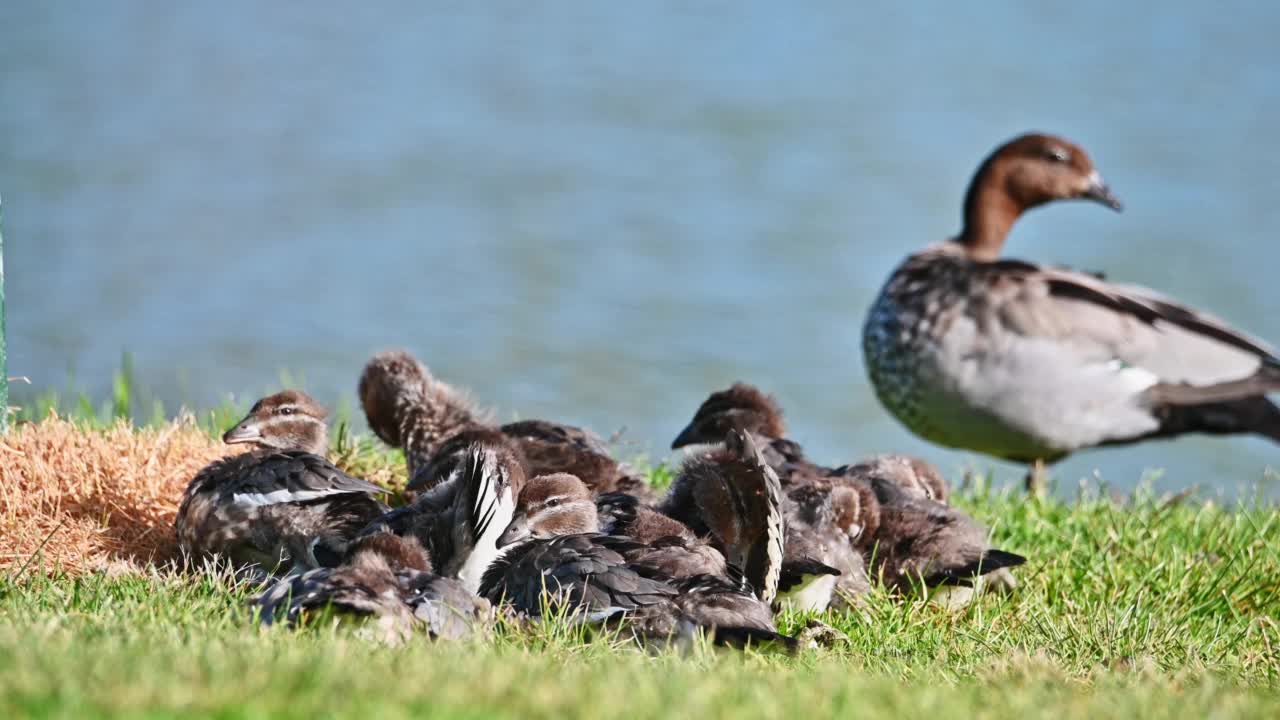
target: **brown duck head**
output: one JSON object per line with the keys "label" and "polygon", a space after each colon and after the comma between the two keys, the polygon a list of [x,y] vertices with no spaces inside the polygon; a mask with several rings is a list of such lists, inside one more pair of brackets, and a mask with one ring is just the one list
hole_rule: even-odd
{"label": "brown duck head", "polygon": [[781,409],[773,398],[750,384],[737,382],[727,389],[712,393],[699,407],[690,423],[682,430],[672,444],[673,449],[695,444],[709,444],[722,442],[730,431],[739,430],[770,438],[780,438],[786,435]]}
{"label": "brown duck head", "polygon": [[1010,228],[1023,212],[1056,200],[1085,199],[1100,203],[1117,211],[1122,210],[1122,204],[1109,188],[1083,148],[1063,138],[1039,133],[1030,133],[1018,137],[998,147],[981,165],[971,181],[964,203],[964,228],[956,240],[972,259],[985,262],[997,260]]}
{"label": "brown duck head", "polygon": [[250,443],[262,448],[303,451],[323,456],[328,448],[326,419],[328,414],[325,408],[307,394],[297,390],[286,390],[261,399],[255,403],[246,417],[222,436],[225,444]]}
{"label": "brown duck head", "polygon": [[596,504],[590,489],[576,476],[566,473],[537,476],[526,482],[519,496],[514,516],[497,543],[501,548],[528,538],[544,539],[564,535],[599,532],[599,522]]}

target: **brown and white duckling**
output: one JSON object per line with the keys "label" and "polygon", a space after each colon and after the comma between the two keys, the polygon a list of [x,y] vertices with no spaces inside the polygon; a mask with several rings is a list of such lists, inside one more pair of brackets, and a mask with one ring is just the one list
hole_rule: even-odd
{"label": "brown and white duckling", "polygon": [[378,618],[381,638],[391,642],[404,642],[415,632],[424,630],[433,638],[455,640],[468,636],[491,617],[490,604],[466,589],[458,580],[433,574],[429,555],[415,539],[382,532],[364,536],[353,542],[346,561],[338,567],[317,569],[278,581],[254,600],[260,623],[270,625],[281,616],[293,627],[309,612],[330,608],[342,613]]}
{"label": "brown and white duckling", "polygon": [[512,548],[486,572],[482,593],[491,600],[504,599],[519,611],[533,615],[540,614],[545,600],[583,612],[586,619],[596,622],[624,615],[639,634],[649,638],[668,638],[698,628],[710,630],[718,642],[737,645],[752,642],[780,642],[791,647],[794,642],[777,634],[768,605],[735,578],[713,574],[725,562],[687,546],[676,536],[670,536],[651,547],[629,538],[600,534],[595,500],[587,487],[575,476],[559,474],[531,479],[522,493],[517,513],[501,540]]}
{"label": "brown and white duckling", "polygon": [[359,384],[359,396],[370,426],[383,441],[394,447],[404,447],[409,468],[408,490],[424,491],[444,478],[431,465],[431,459],[451,438],[465,431],[496,429],[513,440],[529,476],[568,471],[579,476],[596,492],[624,491],[643,494],[648,488],[642,479],[610,456],[602,440],[590,431],[568,425],[541,420],[527,420],[496,426],[459,391],[432,376],[426,367],[405,350],[379,352],[365,366]]}
{"label": "brown and white duckling", "polygon": [[901,591],[907,591],[922,584],[936,601],[954,607],[967,603],[975,590],[989,583],[1006,586],[1013,580],[1007,569],[1023,565],[1026,560],[1023,556],[991,547],[986,529],[961,510],[919,496],[882,477],[872,476],[867,479],[846,481],[859,493],[860,517],[867,526],[857,544],[886,585]]}
{"label": "brown and white duckling", "polygon": [[313,399],[298,390],[287,390],[259,400],[244,419],[223,436],[227,444],[253,444],[252,451],[215,461],[198,473],[186,489],[175,523],[179,546],[187,557],[223,557],[239,567],[271,572],[284,567],[299,571],[340,562],[350,539],[371,520],[387,510],[375,497],[386,492],[383,488],[348,475],[324,458],[327,448],[326,410]]}
{"label": "brown and white duckling", "polygon": [[415,538],[426,547],[443,576],[458,578],[467,590],[477,593],[484,572],[501,553],[499,539],[515,513],[516,501],[525,482],[524,467],[505,438],[501,437],[494,441],[477,440],[458,452],[455,471],[445,480],[407,506],[390,511],[371,522],[361,536],[386,532]]}

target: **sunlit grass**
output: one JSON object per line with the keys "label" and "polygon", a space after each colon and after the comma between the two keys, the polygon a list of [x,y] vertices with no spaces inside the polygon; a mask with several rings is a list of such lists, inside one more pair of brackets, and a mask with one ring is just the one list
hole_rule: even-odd
{"label": "sunlit grass", "polygon": [[[92,572],[74,578],[36,559],[21,575],[0,578],[0,717],[141,715],[161,717],[214,714],[220,717],[719,717],[982,716],[1088,717],[1239,716],[1276,717],[1280,707],[1280,508],[1258,500],[1226,506],[1192,497],[1161,497],[1144,488],[1121,500],[1100,489],[1071,498],[1028,499],[1021,492],[989,488],[981,480],[958,494],[955,502],[991,526],[995,544],[1029,557],[1013,596],[989,595],[963,611],[949,611],[919,600],[874,593],[857,610],[818,616],[848,637],[832,647],[806,649],[797,655],[721,652],[700,645],[683,652],[644,653],[554,619],[451,647],[424,641],[393,649],[363,639],[352,626],[318,623],[296,632],[257,630],[244,603],[251,591],[213,575],[177,576],[153,570]],[[338,425],[332,456],[350,471],[392,485],[404,483],[402,458],[367,436],[354,436]],[[244,410],[228,406],[205,427],[219,433]],[[782,631],[799,632],[811,617],[788,612],[779,618]],[[88,433],[108,420],[90,403],[80,417]],[[670,478],[669,467],[645,467],[658,484]]]}

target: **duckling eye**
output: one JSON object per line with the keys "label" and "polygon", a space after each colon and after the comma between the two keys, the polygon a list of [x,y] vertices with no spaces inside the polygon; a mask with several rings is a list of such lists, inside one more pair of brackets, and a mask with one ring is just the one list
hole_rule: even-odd
{"label": "duckling eye", "polygon": [[545,507],[555,507],[560,505],[561,501],[559,497],[554,497],[549,499],[545,503]]}
{"label": "duckling eye", "polygon": [[1070,162],[1070,156],[1068,152],[1061,148],[1051,148],[1047,154],[1047,158],[1052,162],[1063,164],[1066,164]]}
{"label": "duckling eye", "polygon": [[279,409],[279,413],[286,416],[296,414],[296,409],[290,406],[286,406]]}

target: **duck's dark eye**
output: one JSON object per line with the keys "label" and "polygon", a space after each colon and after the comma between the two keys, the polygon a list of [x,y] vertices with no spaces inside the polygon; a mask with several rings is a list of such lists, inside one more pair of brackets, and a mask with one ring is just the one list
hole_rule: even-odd
{"label": "duck's dark eye", "polygon": [[1066,164],[1070,162],[1070,154],[1065,150],[1061,148],[1052,148],[1047,153],[1047,158],[1052,162]]}
{"label": "duck's dark eye", "polygon": [[296,413],[296,409],[290,406],[286,406],[279,409],[279,414],[288,416],[289,415],[293,415]]}
{"label": "duck's dark eye", "polygon": [[561,501],[559,498],[554,497],[549,499],[545,503],[545,507],[556,507],[560,505]]}

